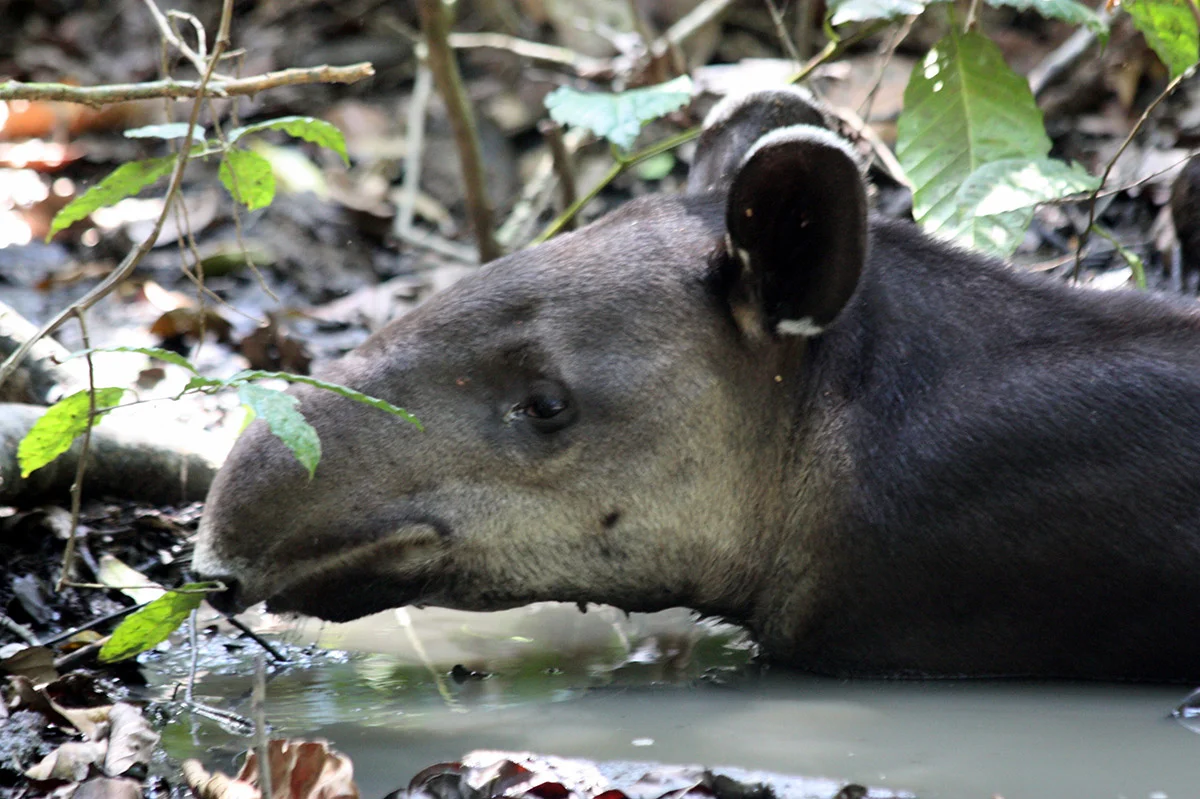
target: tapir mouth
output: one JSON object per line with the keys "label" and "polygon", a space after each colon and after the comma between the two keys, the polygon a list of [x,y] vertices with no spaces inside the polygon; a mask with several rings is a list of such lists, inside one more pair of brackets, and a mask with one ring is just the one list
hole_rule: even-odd
{"label": "tapir mouth", "polygon": [[286,573],[273,573],[274,562],[262,568],[262,579],[258,581],[250,568],[244,576],[215,575],[210,578],[224,581],[228,590],[209,597],[210,604],[224,613],[234,614],[265,599],[268,611],[275,613],[296,613],[336,622],[347,621],[390,608],[435,600],[440,580],[433,578],[432,564],[444,560],[448,531],[446,524],[424,520],[405,524],[390,535],[377,540],[320,553],[298,562],[292,554],[286,561]]}

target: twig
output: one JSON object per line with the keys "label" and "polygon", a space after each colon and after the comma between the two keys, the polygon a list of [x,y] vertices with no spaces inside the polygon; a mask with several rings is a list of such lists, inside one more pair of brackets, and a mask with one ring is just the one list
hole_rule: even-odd
{"label": "twig", "polygon": [[865,121],[869,121],[874,101],[886,75],[886,69],[894,57],[897,46],[907,37],[919,15],[909,15],[903,22],[882,45],[877,70],[869,90],[859,108],[857,114]]}
{"label": "twig", "polygon": [[580,54],[568,48],[545,44],[499,33],[450,33],[449,38],[449,45],[455,49],[489,48],[507,51],[521,57],[567,67],[582,75],[593,75],[604,74],[612,69],[611,60],[595,58]]}
{"label": "twig", "polygon": [[[542,120],[539,124],[539,129],[549,146],[554,172],[558,179],[560,190],[560,198],[564,209],[574,203],[577,198],[577,190],[574,169],[564,139],[561,126],[552,120]],[[574,219],[564,229],[569,230],[574,228]]]}
{"label": "twig", "polygon": [[407,111],[404,174],[401,190],[401,203],[397,220],[398,232],[403,237],[411,232],[421,177],[424,135],[428,103],[431,96],[433,79],[432,73],[428,65],[423,43],[417,45],[419,65]]}
{"label": "twig", "polygon": [[833,114],[844,120],[861,138],[868,142],[876,158],[891,178],[901,185],[911,190],[913,186],[910,178],[892,151],[869,124],[856,112],[848,108],[838,108],[831,110]]}
{"label": "twig", "polygon": [[772,0],[764,0],[766,7],[777,37],[791,60],[798,66],[803,61],[802,57],[785,26],[782,13]]}
{"label": "twig", "polygon": [[246,636],[257,643],[260,647],[270,654],[275,661],[282,663],[288,663],[289,659],[264,638],[255,632],[247,625],[231,615],[222,614],[227,622],[236,628]]}
{"label": "twig", "polygon": [[485,176],[479,139],[473,111],[461,78],[453,51],[448,42],[450,24],[444,0],[419,0],[418,7],[427,46],[427,59],[435,81],[446,105],[457,147],[469,214],[471,218],[481,264],[499,257],[502,253],[494,238],[493,215],[485,184]]}
{"label": "twig", "polygon": [[705,26],[725,13],[732,4],[733,0],[704,0],[691,11],[675,23],[660,37],[652,45],[652,49],[656,51],[660,49],[665,50],[669,47],[678,48]]}
{"label": "twig", "polygon": [[35,634],[26,627],[13,620],[5,614],[0,613],[0,626],[8,630],[32,646],[40,646],[39,642]]}
{"label": "twig", "polygon": [[94,369],[90,342],[83,310],[76,309],[75,314],[79,323],[82,343],[86,351],[85,357],[88,376],[87,394],[88,398],[88,419],[83,435],[80,453],[76,466],[75,478],[70,490],[71,502],[71,510],[68,539],[65,546],[58,579],[55,590],[60,593],[66,584],[72,567],[77,540],[77,532],[84,479],[92,432],[97,416]]}
{"label": "twig", "polygon": [[[522,190],[521,195],[497,233],[497,239],[503,248],[510,252],[525,246],[534,236],[533,229],[538,219],[552,201],[556,177],[553,154],[545,153]],[[567,131],[563,139],[565,149],[570,159],[589,139],[590,135],[585,129],[575,128]]]}
{"label": "twig", "polygon": [[197,34],[198,50],[193,50],[182,38],[175,27],[161,11],[153,0],[142,0],[157,26],[162,40],[173,47],[187,60],[192,64],[198,74],[204,74],[206,63],[206,54],[207,46],[203,28],[193,16],[189,15]]}
{"label": "twig", "polygon": [[0,101],[22,100],[71,102],[97,107],[107,104],[137,100],[168,98],[182,99],[208,97],[224,98],[255,94],[282,86],[321,83],[350,84],[374,75],[373,66],[367,62],[338,67],[325,65],[308,68],[285,69],[247,78],[211,81],[206,78],[199,81],[181,81],[170,79],[130,84],[115,84],[92,87],[81,87],[58,83],[29,83],[9,80],[0,84]]}
{"label": "twig", "polygon": [[39,641],[42,646],[49,646],[72,637],[78,633],[98,627],[106,623],[123,617],[150,604],[145,602],[128,606],[108,614],[96,618],[86,623]]}
{"label": "twig", "polygon": [[251,697],[251,715],[254,725],[254,732],[252,745],[258,759],[258,768],[259,788],[263,797],[273,797],[269,751],[269,733],[266,721],[265,708],[266,691],[265,666],[262,656],[255,658],[255,669]]}
{"label": "twig", "polygon": [[1072,282],[1078,282],[1079,274],[1081,270],[1083,254],[1090,234],[1096,223],[1096,213],[1097,199],[1101,190],[1107,181],[1116,162],[1132,142],[1135,136],[1145,124],[1151,114],[1180,84],[1183,80],[1193,75],[1197,67],[1193,66],[1169,82],[1162,92],[1149,104],[1116,152],[1107,163],[1097,186],[1091,193],[1088,200],[1089,214],[1087,225],[1080,235],[1076,252],[1075,263],[1071,275]]}
{"label": "twig", "polygon": [[90,657],[101,649],[111,636],[106,636],[101,639],[97,640],[61,656],[53,661],[53,665],[57,671],[61,671],[73,665]]}

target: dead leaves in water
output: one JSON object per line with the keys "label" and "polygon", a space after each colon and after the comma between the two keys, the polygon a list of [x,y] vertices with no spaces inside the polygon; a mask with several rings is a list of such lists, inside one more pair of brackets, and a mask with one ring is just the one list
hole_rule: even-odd
{"label": "dead leaves in water", "polygon": [[[358,799],[359,793],[353,778],[353,768],[349,758],[329,748],[327,742],[275,739],[268,743],[272,799]],[[197,759],[183,762],[183,774],[188,785],[197,799],[263,799],[259,781],[259,766],[256,754],[251,752],[236,777],[231,778],[220,772],[211,775]]]}

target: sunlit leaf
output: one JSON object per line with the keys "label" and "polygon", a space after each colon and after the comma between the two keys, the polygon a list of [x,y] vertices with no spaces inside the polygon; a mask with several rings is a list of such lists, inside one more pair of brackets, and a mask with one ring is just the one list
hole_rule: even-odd
{"label": "sunlit leaf", "polygon": [[[88,428],[90,401],[86,390],[71,395],[52,405],[35,423],[19,444],[17,453],[22,477],[27,477],[36,470],[52,462],[70,448],[76,437]],[[98,411],[113,407],[119,402],[124,392],[122,388],[97,388],[95,403]],[[96,417],[97,423],[102,417]]]}
{"label": "sunlit leaf", "polygon": [[46,237],[47,242],[55,234],[87,216],[98,208],[109,206],[127,197],[135,195],[170,171],[177,156],[165,156],[157,158],[135,161],[123,164],[83,194],[77,197],[61,209],[54,218]]}
{"label": "sunlit leaf", "polygon": [[1142,32],[1150,46],[1168,68],[1172,77],[1178,76],[1197,63],[1200,58],[1200,35],[1194,10],[1190,0],[1126,0],[1122,6],[1130,15],[1136,28]]}
{"label": "sunlit leaf", "polygon": [[219,177],[222,183],[236,200],[244,204],[250,211],[268,206],[274,198],[276,185],[270,162],[254,152],[237,148],[231,148],[225,152],[219,168]]}
{"label": "sunlit leaf", "polygon": [[381,399],[363,393],[343,385],[324,381],[313,377],[280,372],[256,370],[245,370],[228,379],[227,383],[236,384],[247,381],[267,379],[278,379],[294,383],[301,383],[325,390],[384,411],[410,422],[419,429],[424,429],[418,419],[406,410]]}
{"label": "sunlit leaf", "polygon": [[188,616],[204,599],[204,590],[213,586],[209,583],[193,583],[168,592],[126,618],[114,631],[110,638],[101,648],[98,657],[101,662],[109,663],[128,659],[152,648],[166,639],[186,620]]}
{"label": "sunlit leaf", "polygon": [[989,246],[999,228],[1010,231],[1024,230],[1033,214],[1031,208],[986,218],[967,215],[956,199],[962,183],[982,165],[1005,159],[1041,159],[1049,152],[1050,142],[1026,80],[1009,69],[998,47],[984,36],[973,32],[963,34],[953,27],[915,67],[905,92],[905,107],[898,122],[897,156],[914,185],[914,217],[927,231],[973,246]]}
{"label": "sunlit leaf", "polygon": [[892,19],[897,17],[920,14],[925,9],[926,3],[919,0],[832,0],[827,5],[830,17],[830,24],[836,26],[849,22],[857,22],[880,19]]}
{"label": "sunlit leaf", "polygon": [[296,397],[274,389],[270,389],[253,383],[245,383],[238,388],[238,395],[242,402],[254,412],[255,416],[264,420],[273,434],[279,438],[293,453],[308,472],[310,477],[314,476],[321,454],[321,444],[315,429],[306,421],[298,409],[299,402]]}
{"label": "sunlit leaf", "polygon": [[687,105],[692,96],[692,81],[685,75],[662,84],[618,93],[582,92],[563,85],[545,97],[545,104],[552,118],[561,124],[585,128],[626,150],[631,148],[644,124]]}
{"label": "sunlit leaf", "polygon": [[957,202],[968,214],[988,216],[1033,207],[1042,203],[1094,190],[1101,182],[1077,164],[1071,165],[1055,159],[1006,159],[984,165],[971,174],[958,191]]}
{"label": "sunlit leaf", "polygon": [[323,120],[306,116],[287,116],[243,126],[235,129],[228,134],[228,141],[232,144],[248,134],[259,133],[270,130],[280,130],[290,135],[332,150],[338,154],[346,164],[350,164],[343,134],[336,126]]}
{"label": "sunlit leaf", "polygon": [[971,220],[972,238],[969,243],[979,249],[1001,256],[1011,255],[1023,237],[1028,223],[1026,216],[1038,204],[1093,190],[1100,181],[1078,166],[1051,159],[1005,159],[987,164],[974,171],[963,184],[957,193],[955,201],[964,217]]}

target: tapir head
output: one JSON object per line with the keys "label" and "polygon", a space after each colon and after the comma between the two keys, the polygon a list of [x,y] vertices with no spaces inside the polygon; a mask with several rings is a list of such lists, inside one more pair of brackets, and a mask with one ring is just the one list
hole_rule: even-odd
{"label": "tapir head", "polygon": [[291,389],[322,442],[323,456],[312,479],[260,420],[243,434],[211,489],[194,560],[196,572],[228,581],[227,605],[238,607],[268,598],[270,606],[340,621],[411,602],[488,611],[541,600],[608,602],[632,611],[683,605],[740,619],[755,606],[762,563],[771,563],[794,500],[798,410],[814,389],[805,365],[811,340],[836,321],[853,293],[867,252],[866,204],[858,161],[846,143],[820,126],[824,118],[801,93],[782,89],[725,102],[714,110],[702,134],[687,194],[637,200],[589,227],[491,263],[378,333],[320,375],[410,410],[425,429],[337,395],[303,386]]}

